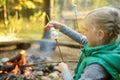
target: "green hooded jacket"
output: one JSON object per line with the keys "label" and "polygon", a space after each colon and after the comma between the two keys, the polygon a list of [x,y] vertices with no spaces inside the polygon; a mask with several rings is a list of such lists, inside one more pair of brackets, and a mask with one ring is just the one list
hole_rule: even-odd
{"label": "green hooded jacket", "polygon": [[116,41],[110,44],[108,44],[100,46],[94,47],[90,47],[89,43],[88,45],[87,43],[84,48],[81,49],[82,53],[82,55],[80,57],[77,67],[76,71],[78,71],[75,73],[74,80],[78,80],[81,76],[81,75],[83,72],[85,68],[86,67],[94,63],[96,63],[102,65],[106,70],[112,77],[112,79],[110,80],[120,80],[119,73],[120,75],[120,39],[119,37]]}

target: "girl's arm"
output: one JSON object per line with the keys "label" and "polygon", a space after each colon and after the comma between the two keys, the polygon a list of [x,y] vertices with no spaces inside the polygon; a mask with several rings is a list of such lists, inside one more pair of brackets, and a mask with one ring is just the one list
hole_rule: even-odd
{"label": "girl's arm", "polygon": [[73,77],[69,70],[66,70],[62,71],[61,75],[62,75],[63,80],[73,80]]}
{"label": "girl's arm", "polygon": [[[101,65],[97,64],[93,64],[89,65],[89,66],[85,68],[84,73],[82,74],[80,79],[78,80],[110,80],[111,77],[107,72]],[[74,80],[69,70],[67,69],[63,71],[62,70],[62,74],[63,80]]]}
{"label": "girl's arm", "polygon": [[110,79],[111,77],[108,73],[101,65],[97,64],[92,64],[88,66],[85,68],[85,69],[83,74],[82,74],[80,79],[78,80],[112,80]]}
{"label": "girl's arm", "polygon": [[73,80],[73,78],[71,74],[67,64],[63,62],[61,62],[60,64],[59,62],[58,69],[61,73],[63,80]]}
{"label": "girl's arm", "polygon": [[55,27],[54,28],[59,30],[66,35],[80,44],[81,44],[85,45],[83,44],[87,43],[86,37],[79,33],[75,31],[69,27],[56,21],[50,21],[45,27],[45,29],[50,30],[51,27]]}
{"label": "girl's arm", "polygon": [[79,33],[75,31],[67,26],[62,24],[60,28],[60,31],[66,35],[80,44],[81,44],[85,45],[83,44],[87,43],[86,37]]}

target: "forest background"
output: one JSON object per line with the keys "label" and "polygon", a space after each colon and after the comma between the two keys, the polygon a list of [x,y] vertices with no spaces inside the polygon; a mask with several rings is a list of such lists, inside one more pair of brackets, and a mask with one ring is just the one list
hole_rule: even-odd
{"label": "forest background", "polygon": [[[83,32],[81,27],[84,25],[83,22],[85,15],[91,10],[99,7],[106,6],[119,6],[120,4],[120,0],[0,0],[0,37],[7,36],[11,36],[20,37],[18,38],[33,40],[38,39],[38,40],[42,38],[44,34],[44,26],[46,25],[45,20],[46,14],[47,16],[46,10],[49,10],[50,12],[50,16],[52,20],[60,21],[60,22],[64,23],[75,30],[78,31],[80,30],[81,34]],[[48,5],[43,4],[46,2],[44,1],[48,2],[48,1],[50,2],[50,6],[46,7],[44,7]]]}

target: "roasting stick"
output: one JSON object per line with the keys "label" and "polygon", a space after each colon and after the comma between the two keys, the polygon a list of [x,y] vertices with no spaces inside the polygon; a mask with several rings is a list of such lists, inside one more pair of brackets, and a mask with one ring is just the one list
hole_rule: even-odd
{"label": "roasting stick", "polygon": [[[62,61],[54,61],[50,62],[42,62],[29,64],[21,65],[21,67],[26,67],[37,66],[43,64],[47,64],[56,63],[60,63]],[[70,63],[78,63],[78,60],[66,60],[63,62]]]}
{"label": "roasting stick", "polygon": [[[54,25],[50,25],[51,29],[50,30],[52,35],[53,35],[57,45],[59,50],[61,60],[62,60],[63,63],[64,61],[63,56],[61,51],[60,46],[58,42],[58,34],[54,27],[52,26]],[[50,19],[48,15],[46,14],[48,21],[50,21]]]}

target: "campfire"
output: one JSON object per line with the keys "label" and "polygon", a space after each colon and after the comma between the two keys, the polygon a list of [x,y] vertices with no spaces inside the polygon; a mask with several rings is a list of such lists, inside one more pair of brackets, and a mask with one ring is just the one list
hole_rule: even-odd
{"label": "campfire", "polygon": [[26,60],[25,58],[26,54],[26,51],[25,50],[21,50],[19,55],[12,59],[8,60],[6,60],[3,64],[3,66],[1,66],[1,69],[0,73],[4,73],[9,74],[7,73],[11,72],[15,74],[23,74],[23,71],[21,70],[23,70],[21,66],[26,64]]}
{"label": "campfire", "polygon": [[[18,55],[11,59],[5,58],[2,59],[2,64],[0,66],[0,80],[34,80],[38,79],[39,80],[58,80],[59,76],[58,78],[58,72],[55,68],[56,64],[52,65],[52,63],[49,63],[49,64],[45,62],[41,62],[40,64],[31,64],[27,63],[26,56],[26,50],[20,50]],[[54,76],[56,77],[53,77]]]}
{"label": "campfire", "polygon": [[[61,58],[59,58],[59,54],[56,54],[55,56],[57,55],[58,57],[57,59],[53,60],[48,55],[46,56],[38,50],[40,49],[39,44],[34,42],[34,45],[28,49],[30,45],[29,44],[28,42],[25,42],[21,44],[21,41],[20,43],[16,42],[10,42],[10,44],[6,43],[2,43],[0,46],[0,80],[62,80],[61,76],[59,72],[60,71],[57,71],[56,67],[57,67],[56,65],[61,62]],[[64,60],[64,62],[70,63],[72,63],[70,62],[75,63],[79,61],[71,60]],[[49,55],[51,55],[50,53]],[[69,57],[70,59],[70,56]]]}
{"label": "campfire", "polygon": [[22,66],[26,65],[26,50],[20,50],[19,53],[20,54],[15,57],[11,59],[3,58],[3,63],[0,67],[0,74],[10,74],[10,73],[14,75],[21,75],[30,76],[32,71],[32,67],[28,67],[26,68]]}

